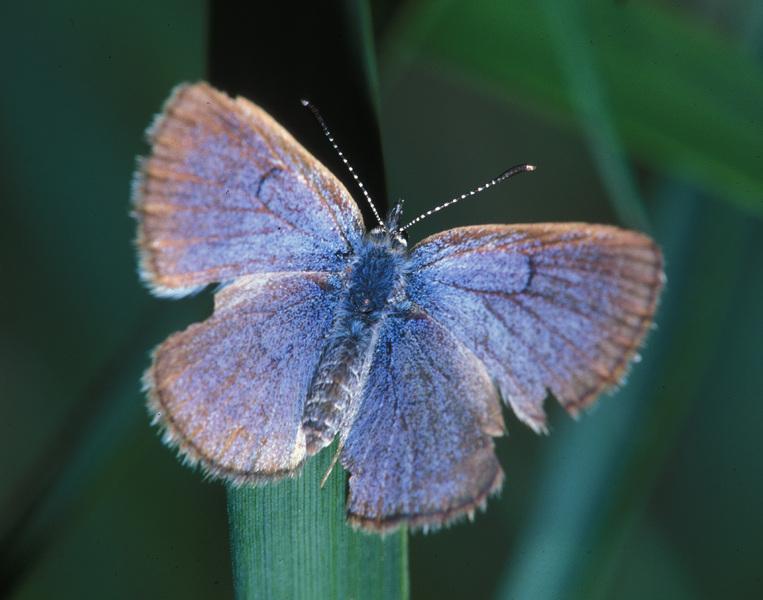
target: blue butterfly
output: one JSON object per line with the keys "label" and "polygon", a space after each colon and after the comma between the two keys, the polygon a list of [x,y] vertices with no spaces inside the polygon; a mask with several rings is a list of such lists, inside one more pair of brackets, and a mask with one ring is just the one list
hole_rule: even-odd
{"label": "blue butterfly", "polygon": [[305,460],[338,438],[340,462],[349,472],[348,521],[370,531],[387,531],[405,523],[414,528],[434,529],[475,511],[502,483],[503,473],[494,452],[493,437],[504,434],[501,398],[537,433],[546,429],[543,401],[550,392],[572,415],[621,380],[651,324],[663,280],[661,251],[647,236],[609,226],[580,224],[491,225],[462,227],[436,234],[409,249],[401,222],[402,202],[376,228],[367,232],[357,205],[342,184],[263,110],[243,98],[233,99],[203,83],[178,86],[148,133],[153,153],[140,163],[133,190],[142,277],[158,296],[182,297],[219,281],[213,316],[169,337],[156,351],[144,379],[152,414],[163,429],[166,442],[210,474],[237,484],[263,482],[297,473]]}

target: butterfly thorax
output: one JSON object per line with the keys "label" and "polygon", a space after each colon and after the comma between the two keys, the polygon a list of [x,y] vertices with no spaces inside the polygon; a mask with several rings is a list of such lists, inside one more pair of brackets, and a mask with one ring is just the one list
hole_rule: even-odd
{"label": "butterfly thorax", "polygon": [[378,228],[365,235],[344,277],[345,292],[340,301],[340,306],[324,345],[321,357],[309,388],[302,423],[306,438],[307,452],[311,456],[330,443],[340,430],[346,430],[353,421],[360,403],[360,398],[378,336],[379,325],[391,310],[405,310],[406,302],[405,287],[409,259],[405,241],[395,229]]}

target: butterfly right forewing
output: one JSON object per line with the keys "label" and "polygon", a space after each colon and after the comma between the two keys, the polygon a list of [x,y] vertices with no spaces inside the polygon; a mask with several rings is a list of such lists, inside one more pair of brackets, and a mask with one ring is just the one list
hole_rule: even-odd
{"label": "butterfly right forewing", "polygon": [[484,363],[517,416],[538,431],[546,428],[543,402],[549,391],[572,413],[592,402],[602,390],[619,383],[651,324],[664,278],[660,249],[645,235],[608,226],[571,223],[567,224],[495,225],[457,228],[429,237],[412,250],[413,264],[409,294],[414,302],[451,332]]}

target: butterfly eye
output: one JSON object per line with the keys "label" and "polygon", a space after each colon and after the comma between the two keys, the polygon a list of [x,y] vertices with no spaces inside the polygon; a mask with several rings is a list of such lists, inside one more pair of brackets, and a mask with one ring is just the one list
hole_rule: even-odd
{"label": "butterfly eye", "polygon": [[408,246],[408,235],[406,231],[400,229],[396,229],[386,233],[387,239],[391,250],[399,252],[406,250]]}

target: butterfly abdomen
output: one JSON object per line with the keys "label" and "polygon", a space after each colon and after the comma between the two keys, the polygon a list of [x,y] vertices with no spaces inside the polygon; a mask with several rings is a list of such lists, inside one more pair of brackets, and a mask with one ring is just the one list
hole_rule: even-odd
{"label": "butterfly abdomen", "polygon": [[404,302],[405,274],[408,256],[403,250],[395,247],[386,239],[377,240],[365,239],[348,271],[349,285],[326,341],[320,360],[308,392],[302,423],[306,438],[307,452],[311,456],[330,443],[338,432],[352,422],[358,408],[360,396],[378,335],[378,325],[387,313]]}

